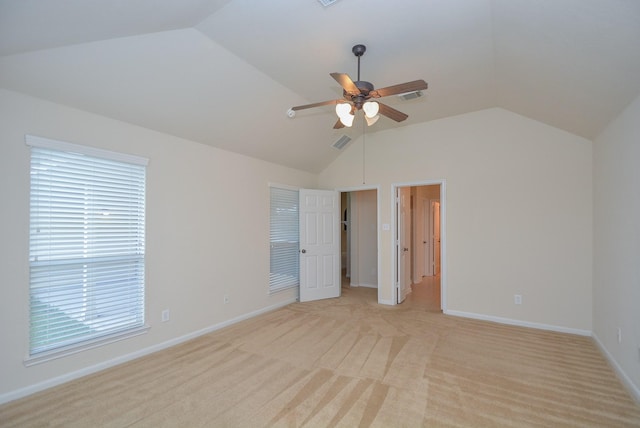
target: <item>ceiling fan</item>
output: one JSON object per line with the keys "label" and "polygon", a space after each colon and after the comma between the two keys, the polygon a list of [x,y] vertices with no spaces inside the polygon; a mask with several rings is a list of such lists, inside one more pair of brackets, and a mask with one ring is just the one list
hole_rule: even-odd
{"label": "ceiling fan", "polygon": [[374,99],[400,94],[414,92],[427,89],[427,83],[423,80],[417,80],[387,87],[375,90],[373,83],[360,80],[360,59],[367,49],[365,45],[359,44],[352,47],[352,51],[358,60],[358,79],[354,82],[346,73],[329,73],[343,88],[343,99],[331,100],[299,106],[293,107],[288,111],[289,117],[294,117],[296,111],[305,109],[334,104],[336,105],[336,113],[339,118],[333,128],[338,129],[351,126],[355,117],[355,112],[362,109],[369,127],[378,120],[381,114],[397,122],[407,119],[408,115]]}

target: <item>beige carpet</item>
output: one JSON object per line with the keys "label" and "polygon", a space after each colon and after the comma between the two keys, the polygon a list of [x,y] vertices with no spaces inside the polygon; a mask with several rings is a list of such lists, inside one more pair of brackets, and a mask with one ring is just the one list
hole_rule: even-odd
{"label": "beige carpet", "polygon": [[235,325],[184,344],[0,407],[0,425],[4,427],[58,426],[71,427],[251,427],[274,426],[408,427],[433,426],[494,427],[500,426],[583,427],[640,426],[640,409],[618,380],[590,338],[494,324],[445,316],[410,301],[394,308],[376,305],[375,289],[344,289],[341,299],[296,304]]}

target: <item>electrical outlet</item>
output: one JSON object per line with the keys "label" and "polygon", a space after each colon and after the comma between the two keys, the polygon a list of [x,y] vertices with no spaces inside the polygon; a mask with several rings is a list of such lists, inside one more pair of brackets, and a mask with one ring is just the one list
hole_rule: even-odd
{"label": "electrical outlet", "polygon": [[514,304],[519,305],[523,304],[522,303],[522,295],[516,294],[514,296]]}
{"label": "electrical outlet", "polygon": [[618,328],[617,331],[617,337],[618,343],[622,343],[622,335],[621,328]]}
{"label": "electrical outlet", "polygon": [[228,294],[225,294],[224,297],[224,304],[228,304],[229,302],[229,298]]}
{"label": "electrical outlet", "polygon": [[170,313],[169,309],[164,309],[161,314],[161,318],[162,322],[166,322],[170,320]]}

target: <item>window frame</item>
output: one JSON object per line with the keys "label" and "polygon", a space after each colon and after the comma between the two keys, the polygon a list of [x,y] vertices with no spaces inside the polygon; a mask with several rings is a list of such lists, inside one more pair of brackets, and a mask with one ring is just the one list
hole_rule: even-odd
{"label": "window frame", "polygon": [[[300,244],[299,239],[299,188],[281,184],[269,183],[269,245],[270,251],[269,258],[270,262],[269,275],[269,294],[271,294],[294,288],[299,288],[300,282],[299,251]],[[285,191],[295,192],[295,220],[290,222],[288,226],[296,231],[296,240],[282,241],[281,249],[287,246],[292,246],[288,258],[293,259],[294,247],[295,249],[295,260],[291,260],[295,263],[295,276],[290,275],[290,273],[285,274],[287,277],[280,275],[278,279],[278,272],[272,272],[274,269],[274,250],[275,248],[273,238],[274,232],[273,228],[274,224],[273,212],[274,206],[273,189]],[[283,254],[278,263],[288,262]],[[282,235],[282,229],[276,233]],[[290,234],[284,233],[290,237]],[[286,209],[286,207],[281,208]]]}
{"label": "window frame", "polygon": [[[80,338],[51,345],[34,347],[31,337],[33,322],[33,317],[38,315],[38,311],[33,312],[32,301],[34,280],[32,276],[38,262],[32,255],[33,249],[38,247],[32,241],[31,231],[29,241],[29,268],[30,272],[29,283],[29,340],[28,353],[24,361],[26,366],[32,365],[69,355],[146,333],[150,327],[146,324],[145,294],[146,284],[145,278],[146,268],[145,242],[146,192],[146,168],[148,164],[148,159],[142,157],[99,149],[30,135],[25,135],[25,142],[30,149],[40,149],[58,151],[63,155],[78,156],[91,162],[90,157],[97,161],[109,161],[128,164],[142,167],[141,178],[137,180],[142,189],[137,192],[142,201],[142,208],[138,208],[142,214],[135,226],[142,231],[137,233],[138,239],[132,244],[128,244],[126,248],[137,248],[131,254],[120,257],[137,266],[136,271],[140,273],[139,278],[132,281],[137,288],[136,297],[133,301],[137,317],[135,322],[131,322],[121,328],[115,327],[115,323],[103,334],[93,332]],[[100,279],[117,281],[114,277],[115,273],[107,269],[108,274]],[[107,294],[118,297],[119,292],[109,287]],[[29,226],[30,232],[33,226],[32,208],[30,208]],[[32,201],[33,177],[30,177],[30,201]],[[33,173],[33,154],[30,154],[30,172]],[[70,255],[62,260],[68,261],[78,258]],[[127,315],[120,315],[119,320],[132,317]],[[77,303],[75,297],[68,297],[70,301]],[[88,224],[95,227],[96,221],[92,220]],[[87,183],[95,181],[91,179]],[[45,266],[52,263],[44,263]]]}

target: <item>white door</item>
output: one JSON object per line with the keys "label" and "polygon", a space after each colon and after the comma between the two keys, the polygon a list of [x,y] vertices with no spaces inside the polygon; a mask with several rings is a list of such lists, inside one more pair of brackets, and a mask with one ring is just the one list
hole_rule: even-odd
{"label": "white door", "polygon": [[398,189],[397,198],[397,217],[398,221],[397,228],[397,282],[397,303],[403,302],[410,290],[410,283],[409,274],[411,267],[410,241],[411,225],[411,216],[409,204],[410,202],[410,188],[405,187]]}
{"label": "white door", "polygon": [[338,192],[320,190],[300,189],[299,195],[300,207],[300,302],[339,297],[341,289],[340,260],[340,198]]}

